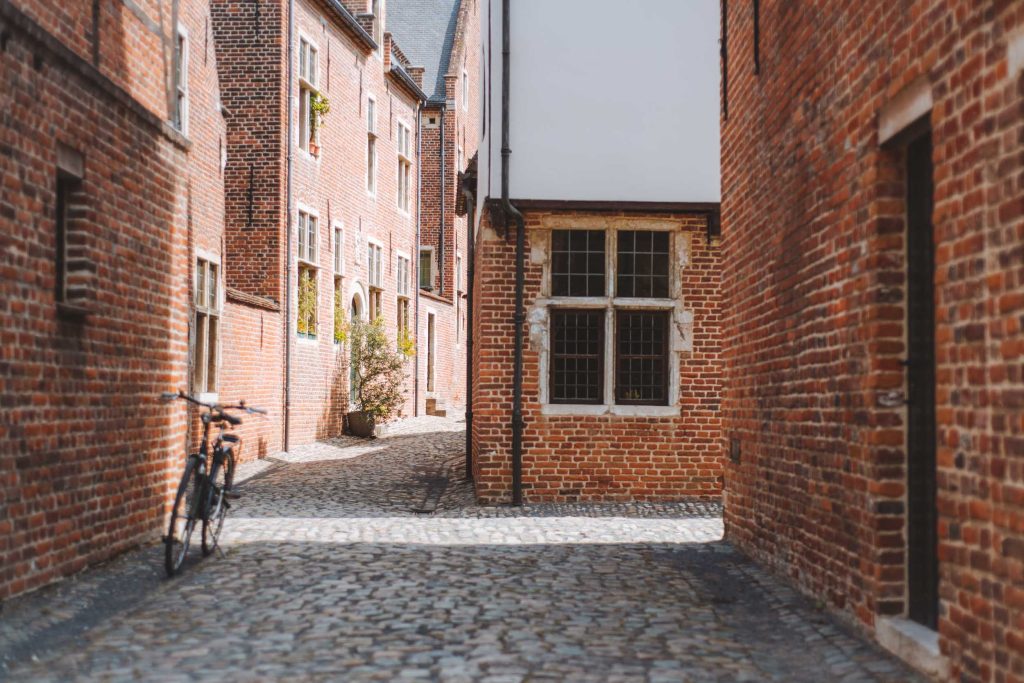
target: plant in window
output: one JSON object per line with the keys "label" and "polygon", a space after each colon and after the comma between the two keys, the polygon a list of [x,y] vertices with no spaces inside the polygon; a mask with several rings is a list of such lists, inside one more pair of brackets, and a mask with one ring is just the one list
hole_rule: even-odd
{"label": "plant in window", "polygon": [[318,91],[315,91],[310,94],[309,104],[310,110],[310,134],[309,145],[310,151],[314,156],[318,155],[319,147],[316,141],[316,135],[317,131],[322,124],[322,120],[330,112],[330,101]]}
{"label": "plant in window", "polygon": [[415,340],[410,333],[408,329],[403,329],[399,331],[398,338],[398,350],[407,359],[412,357],[415,353]]}
{"label": "plant in window", "polygon": [[340,288],[335,290],[334,299],[334,342],[341,344],[346,343],[348,336],[349,326],[344,307],[342,304],[342,293]]}
{"label": "plant in window", "polygon": [[405,358],[387,337],[382,318],[369,323],[353,319],[349,329],[349,338],[351,345],[351,359],[352,377],[356,387],[356,397],[359,409],[349,413],[350,428],[357,436],[371,436],[377,424],[385,421],[395,414],[404,400]]}
{"label": "plant in window", "polygon": [[298,298],[298,317],[297,326],[299,334],[313,337],[316,333],[316,290],[315,271],[303,268],[300,272]]}

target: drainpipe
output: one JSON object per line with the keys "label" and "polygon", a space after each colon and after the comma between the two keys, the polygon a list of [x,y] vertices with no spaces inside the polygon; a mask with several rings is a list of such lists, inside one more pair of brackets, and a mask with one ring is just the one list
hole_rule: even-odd
{"label": "drainpipe", "polygon": [[523,216],[509,200],[509,159],[511,152],[509,144],[510,66],[510,0],[503,0],[502,39],[502,118],[501,179],[502,205],[505,213],[515,221],[517,226],[516,241],[514,337],[512,429],[512,505],[522,506],[522,403],[523,326],[525,322],[524,304],[525,228]]}
{"label": "drainpipe", "polygon": [[417,351],[414,358],[414,416],[419,416],[419,351],[420,291],[419,278],[421,234],[422,208],[422,102],[417,111],[417,201],[416,240],[414,257],[417,268],[417,274],[414,282],[410,283],[415,289],[414,339],[416,339]]}
{"label": "drainpipe", "polygon": [[294,0],[289,0],[288,13],[288,68],[286,101],[287,109],[287,122],[286,133],[288,142],[287,147],[286,176],[286,256],[284,342],[285,358],[284,407],[283,444],[285,453],[290,451],[290,419],[291,349],[292,339],[290,330],[292,299],[291,295],[292,253],[291,245],[292,233],[291,229],[293,180],[292,173],[294,146],[292,131],[292,93],[294,74],[293,44],[294,18]]}
{"label": "drainpipe", "polygon": [[445,219],[446,213],[445,209],[446,185],[446,137],[445,133],[446,123],[446,106],[442,106],[440,112],[440,213],[440,223],[437,260],[439,269],[438,296],[444,296],[444,277]]}
{"label": "drainpipe", "polygon": [[472,437],[473,415],[472,407],[473,393],[472,371],[473,366],[473,294],[475,271],[474,262],[475,234],[475,193],[463,184],[461,190],[466,202],[467,212],[467,253],[468,257],[467,272],[467,301],[466,305],[467,329],[466,342],[467,346],[466,365],[466,384],[465,429],[466,451],[466,479],[472,482]]}

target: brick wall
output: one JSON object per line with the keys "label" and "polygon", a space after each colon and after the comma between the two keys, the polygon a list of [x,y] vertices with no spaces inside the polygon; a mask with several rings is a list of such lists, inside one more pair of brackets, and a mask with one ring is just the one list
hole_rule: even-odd
{"label": "brick wall", "polygon": [[900,152],[878,146],[879,111],[915,79],[925,78],[933,100],[936,278],[940,647],[951,663],[951,679],[967,681],[1021,680],[1024,675],[1021,577],[1024,567],[1024,443],[1021,315],[1024,310],[1024,179],[1021,152],[1024,133],[1024,78],[1008,46],[1020,52],[1024,7],[1016,2],[973,3],[933,0],[889,3],[828,3],[814,8],[762,3],[759,76],[752,69],[752,5],[730,2],[728,119],[723,121],[723,230],[725,241],[724,292],[729,304],[725,320],[726,388],[723,405],[726,435],[738,448],[739,461],[726,467],[726,526],[729,539],[870,630],[880,617],[905,613],[906,412],[897,399],[904,389],[905,326],[903,189]]}
{"label": "brick wall", "polygon": [[[424,117],[437,117],[439,124],[436,128],[423,127],[423,155],[421,245],[434,247],[435,273],[431,293],[437,297],[421,300],[420,338],[426,341],[426,306],[437,315],[435,330],[438,352],[436,360],[435,390],[430,394],[445,403],[449,415],[460,413],[465,405],[465,364],[467,321],[466,299],[469,256],[468,251],[467,218],[457,216],[456,207],[459,192],[458,175],[476,153],[479,135],[479,3],[475,0],[464,0],[460,5],[449,64],[441,66],[445,72],[445,100],[455,106],[444,109],[432,105],[425,110]],[[421,387],[426,387],[426,345],[421,347],[420,378]],[[466,75],[468,98],[463,97],[463,71]]]}
{"label": "brick wall", "polygon": [[[167,36],[139,36],[139,17],[124,15],[119,3],[100,18],[103,38],[97,46],[90,19],[48,3],[0,2],[0,69],[5,83],[0,92],[0,137],[5,141],[0,168],[0,219],[5,227],[0,232],[0,449],[0,599],[39,586],[158,536],[173,477],[185,445],[184,408],[159,404],[157,394],[185,381],[187,357],[187,196],[185,179],[186,141],[167,127],[167,101],[160,69],[153,78],[107,78],[119,61],[162,65],[160,50]],[[75,195],[73,248],[84,263],[81,294],[75,301],[85,312],[59,308],[56,299],[56,191],[58,160],[65,157],[81,159],[81,190]]]}
{"label": "brick wall", "polygon": [[[720,342],[719,245],[707,243],[705,216],[694,215],[526,211],[527,249],[525,302],[528,324],[525,336],[523,371],[523,497],[525,502],[560,501],[669,500],[692,496],[716,499],[721,491],[721,444],[719,399],[721,389]],[[543,328],[543,304],[539,304],[549,231],[554,226],[606,228],[646,225],[652,221],[671,224],[681,258],[676,258],[679,308],[692,314],[692,322],[670,352],[678,354],[678,400],[675,409],[660,410],[658,416],[609,414],[595,415],[547,415],[540,401],[542,355],[547,344],[547,333]],[[488,211],[482,218],[477,248],[474,306],[473,447],[476,494],[483,503],[508,502],[511,494],[511,421],[514,330],[515,235],[498,236]]]}

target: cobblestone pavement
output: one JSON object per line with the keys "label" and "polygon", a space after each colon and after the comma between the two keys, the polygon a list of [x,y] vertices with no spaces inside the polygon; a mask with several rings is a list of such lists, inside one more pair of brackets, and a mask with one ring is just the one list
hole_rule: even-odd
{"label": "cobblestone pavement", "polygon": [[[708,503],[531,506],[523,509],[476,507],[460,478],[464,438],[458,421],[427,417],[407,420],[374,442],[345,438],[304,448],[273,462],[250,464],[239,474],[248,478],[225,526],[225,555],[192,563],[181,578],[169,581],[152,578],[159,557],[150,547],[82,579],[25,599],[0,614],[0,648],[30,639],[34,661],[22,656],[6,674],[12,681],[122,680],[485,681],[491,683],[527,681],[915,681],[906,669],[763,572],[723,542],[720,508]],[[99,612],[75,606],[108,594],[120,575],[131,598]],[[57,604],[49,616],[37,614],[40,599]]]}

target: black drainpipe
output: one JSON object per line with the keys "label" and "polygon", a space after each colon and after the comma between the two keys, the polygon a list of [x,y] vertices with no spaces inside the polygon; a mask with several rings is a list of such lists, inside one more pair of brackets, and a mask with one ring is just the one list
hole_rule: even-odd
{"label": "black drainpipe", "polygon": [[440,177],[441,182],[440,193],[440,226],[438,236],[438,245],[437,262],[439,271],[438,276],[438,295],[444,297],[445,268],[444,252],[445,242],[445,219],[446,215],[445,206],[447,175],[446,160],[446,138],[445,134],[446,120],[446,106],[442,105],[440,112],[440,166],[441,170]]}
{"label": "black drainpipe", "polygon": [[472,373],[473,369],[473,295],[475,271],[474,263],[475,233],[475,192],[465,184],[461,184],[461,190],[466,203],[467,227],[467,250],[468,254],[467,275],[467,296],[466,309],[467,327],[466,342],[467,346],[466,363],[465,435],[466,445],[466,480],[473,481],[472,464],[472,437],[473,415],[472,407],[473,391]]}
{"label": "black drainpipe", "polygon": [[502,67],[503,71],[502,94],[502,175],[501,179],[502,205],[506,215],[515,220],[517,226],[516,245],[514,336],[512,430],[512,505],[522,506],[522,400],[523,326],[525,322],[524,304],[525,226],[523,216],[509,200],[509,159],[511,152],[509,144],[510,63],[510,0],[503,0]]}

